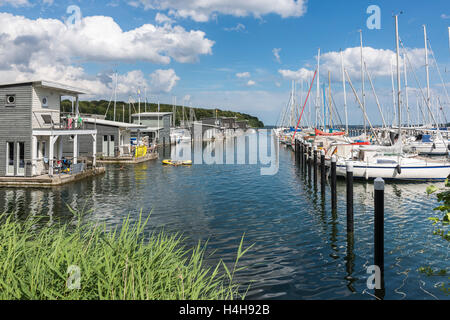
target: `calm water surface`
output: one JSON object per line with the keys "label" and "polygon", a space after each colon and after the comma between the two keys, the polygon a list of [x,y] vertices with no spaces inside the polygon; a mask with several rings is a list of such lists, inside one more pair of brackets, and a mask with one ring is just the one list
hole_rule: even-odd
{"label": "calm water surface", "polygon": [[[366,289],[367,274],[365,269],[373,263],[373,183],[355,183],[355,234],[353,243],[347,241],[346,228],[345,181],[338,181],[338,213],[331,214],[329,188],[324,202],[319,192],[315,191],[295,165],[293,152],[281,146],[279,154],[280,168],[276,176],[261,176],[259,165],[195,165],[191,167],[164,167],[157,161],[121,168],[116,165],[109,165],[104,176],[53,189],[0,189],[0,210],[22,214],[46,215],[52,220],[69,218],[66,204],[80,210],[94,209],[88,218],[102,221],[112,226],[118,225],[129,215],[136,220],[141,210],[152,214],[147,231],[164,229],[169,232],[181,233],[187,238],[186,245],[193,246],[199,241],[209,240],[208,251],[212,253],[207,262],[212,265],[223,259],[232,265],[241,237],[245,234],[244,246],[255,245],[241,261],[241,266],[249,267],[235,279],[246,286],[251,284],[247,299],[373,299],[372,291]],[[449,244],[432,234],[433,227],[427,218],[434,216],[433,208],[437,205],[435,197],[426,195],[427,184],[388,184],[386,188],[385,259],[386,299],[450,299],[439,288],[443,281],[448,284],[448,277],[429,277],[418,272],[418,267],[429,266],[440,269],[449,267]],[[166,149],[166,158],[170,157],[170,150]]]}

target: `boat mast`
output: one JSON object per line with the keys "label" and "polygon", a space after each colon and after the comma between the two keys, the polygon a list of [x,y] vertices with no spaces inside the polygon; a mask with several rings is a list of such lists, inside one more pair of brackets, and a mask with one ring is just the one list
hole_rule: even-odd
{"label": "boat mast", "polygon": [[141,122],[141,118],[140,107],[140,87],[138,90],[138,123],[140,126]]}
{"label": "boat mast", "polygon": [[144,92],[145,97],[144,104],[144,111],[147,112],[147,90],[145,86],[144,88],[144,90],[145,94]]}
{"label": "boat mast", "polygon": [[408,127],[410,127],[410,112],[409,107],[408,88],[407,72],[406,59],[406,54],[405,52],[403,56],[404,72],[405,90],[405,98],[406,108],[408,120]]}
{"label": "boat mast", "polygon": [[347,105],[346,86],[344,68],[344,62],[342,49],[340,53],[341,55],[341,62],[342,76],[343,88],[344,102],[345,120],[346,126],[346,130],[347,134],[349,133],[348,122],[348,114]]}
{"label": "boat mast", "polygon": [[177,97],[174,97],[173,100],[174,105],[173,106],[173,126],[175,129],[176,125],[176,103]]}
{"label": "boat mast", "polygon": [[331,130],[333,129],[332,114],[332,105],[331,88],[331,73],[332,72],[328,71],[328,76],[329,86],[328,90],[329,98],[328,96],[329,104],[329,126]]}
{"label": "boat mast", "polygon": [[427,36],[426,26],[424,24],[423,26],[424,34],[425,50],[425,59],[426,77],[427,87],[426,98],[426,102],[430,112],[431,112],[431,97],[430,90],[429,71],[428,51]]}
{"label": "boat mast", "polygon": [[398,127],[399,125],[398,131],[399,129],[398,135],[399,135],[398,139],[401,143],[401,131],[402,133],[401,126],[401,85],[400,74],[399,53],[399,42],[398,21],[398,15],[396,15],[395,17],[395,21],[396,41],[396,50],[397,70],[397,84],[398,92],[397,96],[398,110]]}
{"label": "boat mast", "polygon": [[116,121],[116,111],[117,95],[117,91],[118,77],[117,70],[116,72],[115,82],[114,97],[114,121]]}
{"label": "boat mast", "polygon": [[396,103],[395,90],[394,75],[393,66],[393,62],[391,59],[391,74],[392,90],[393,108],[394,116],[392,120],[392,125],[394,125],[395,119],[397,115],[396,110]]}
{"label": "boat mast", "polygon": [[315,127],[318,128],[319,120],[318,116],[320,111],[321,100],[320,83],[320,48],[318,49],[317,64],[317,74],[316,93],[316,98],[315,123]]}
{"label": "boat mast", "polygon": [[[364,64],[363,45],[362,33],[362,29],[358,32],[360,32],[360,36],[361,56],[361,71],[362,91],[362,102],[365,110],[366,105],[365,88],[365,84],[364,69],[363,64]],[[367,136],[366,121],[364,117],[364,132],[365,136]]]}

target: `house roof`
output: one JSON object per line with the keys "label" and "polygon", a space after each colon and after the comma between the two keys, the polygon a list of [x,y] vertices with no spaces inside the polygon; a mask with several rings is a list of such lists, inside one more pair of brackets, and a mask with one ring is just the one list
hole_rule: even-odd
{"label": "house roof", "polygon": [[109,126],[121,128],[145,128],[145,126],[135,124],[120,122],[115,121],[98,119],[94,118],[83,118],[83,120],[84,122],[96,124]]}
{"label": "house roof", "polygon": [[160,131],[164,129],[163,127],[151,127],[139,126],[141,127],[136,127],[132,128],[132,131],[135,132],[139,131],[140,132],[156,132]]}
{"label": "house roof", "polygon": [[31,85],[35,87],[39,87],[49,89],[55,90],[67,95],[77,95],[84,94],[88,93],[84,90],[70,86],[60,83],[49,81],[41,80],[37,80],[39,81],[18,82],[12,83],[8,83],[0,84],[0,88],[11,87],[26,85]]}
{"label": "house roof", "polygon": [[170,112],[146,112],[142,113],[132,114],[132,117],[147,116],[160,116],[171,115],[174,113]]}

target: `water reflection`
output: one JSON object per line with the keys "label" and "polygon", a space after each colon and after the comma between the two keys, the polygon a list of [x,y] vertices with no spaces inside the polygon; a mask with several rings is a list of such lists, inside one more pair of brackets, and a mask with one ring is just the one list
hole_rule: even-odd
{"label": "water reflection", "polygon": [[[208,263],[212,265],[222,259],[228,264],[233,264],[241,237],[245,234],[244,246],[256,245],[242,260],[242,266],[249,266],[235,279],[245,285],[251,284],[247,297],[251,299],[373,299],[366,289],[367,267],[373,264],[373,183],[356,182],[354,186],[354,234],[346,235],[346,218],[345,183],[338,180],[338,211],[331,211],[331,197],[328,185],[324,193],[312,183],[307,170],[296,165],[293,152],[282,147],[279,151],[280,172],[273,176],[261,176],[261,164],[239,165],[239,159],[249,163],[254,156],[250,148],[238,149],[238,138],[223,142],[223,160],[226,165],[195,165],[191,167],[165,167],[157,160],[127,167],[108,165],[105,175],[62,187],[46,189],[22,189],[0,188],[0,210],[21,217],[29,215],[46,216],[48,221],[71,219],[67,204],[76,210],[95,209],[87,218],[105,223],[109,226],[117,226],[128,216],[135,220],[142,210],[144,215],[152,213],[147,232],[163,229],[167,232],[180,233],[186,236],[186,246],[195,245],[198,240],[209,240]],[[426,184],[386,184],[385,258],[386,299],[414,299],[431,298],[424,290],[439,298],[448,298],[435,285],[435,281],[418,273],[417,269],[424,265],[440,266],[448,262],[448,247],[437,245],[427,218],[434,215],[435,198],[426,196]],[[188,144],[191,158],[204,155],[207,149],[213,155],[214,146],[206,144],[197,153],[193,145]],[[166,157],[176,158],[177,146],[166,147]]]}

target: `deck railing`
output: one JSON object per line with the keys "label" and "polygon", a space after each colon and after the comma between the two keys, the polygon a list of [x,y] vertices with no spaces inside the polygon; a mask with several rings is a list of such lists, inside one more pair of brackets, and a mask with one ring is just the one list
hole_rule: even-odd
{"label": "deck railing", "polygon": [[[33,121],[33,128],[36,129],[66,130],[82,130],[86,129],[86,123],[84,122],[82,117],[76,117],[75,115],[67,114],[62,115],[59,111],[44,110],[46,111],[33,111],[33,117],[35,121]],[[37,122],[37,128],[36,124]]]}

